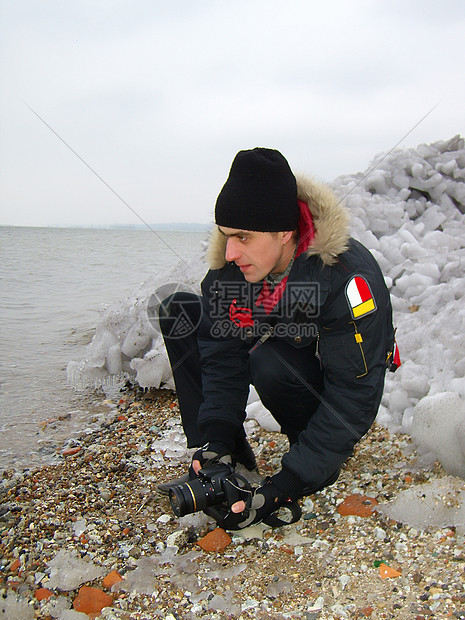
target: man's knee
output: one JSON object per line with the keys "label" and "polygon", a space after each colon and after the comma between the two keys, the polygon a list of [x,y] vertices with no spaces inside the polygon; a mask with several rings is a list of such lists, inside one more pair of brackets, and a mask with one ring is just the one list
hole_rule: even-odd
{"label": "man's knee", "polygon": [[184,292],[175,292],[160,303],[159,310],[159,322],[162,333],[165,337],[173,337],[177,338],[189,335],[195,332],[200,322],[202,310],[201,298],[195,294]]}
{"label": "man's knee", "polygon": [[160,318],[170,318],[178,316],[182,313],[186,313],[190,314],[195,311],[198,315],[201,303],[200,297],[194,294],[185,292],[177,291],[166,298],[160,303],[159,312]]}

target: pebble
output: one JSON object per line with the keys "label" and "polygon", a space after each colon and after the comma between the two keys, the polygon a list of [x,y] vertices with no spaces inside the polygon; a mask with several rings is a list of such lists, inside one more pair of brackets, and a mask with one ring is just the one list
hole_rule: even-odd
{"label": "pebble", "polygon": [[112,586],[117,583],[123,580],[123,578],[116,570],[112,571],[103,579],[102,584],[104,588],[111,589]]}
{"label": "pebble", "polygon": [[391,567],[383,563],[382,562],[379,566],[379,574],[382,579],[399,577],[402,573]]}
{"label": "pebble", "polygon": [[368,517],[372,515],[374,507],[378,504],[376,498],[370,497],[356,493],[345,498],[343,502],[337,506],[337,512],[342,516],[353,515],[363,517]]}
{"label": "pebble", "polygon": [[218,552],[222,551],[230,544],[232,540],[230,535],[221,528],[217,527],[197,542],[197,545],[201,547],[204,551],[211,552]]}
{"label": "pebble", "polygon": [[34,593],[35,598],[39,601],[46,600],[47,600],[52,596],[55,594],[51,591],[45,588],[38,588]]}
{"label": "pebble", "polygon": [[156,521],[159,523],[167,523],[172,519],[171,515],[165,514],[158,517]]}
{"label": "pebble", "polygon": [[186,528],[178,530],[169,535],[166,539],[166,546],[179,549],[184,547],[188,544],[190,537],[190,531]]}
{"label": "pebble", "polygon": [[73,602],[73,607],[76,611],[85,613],[86,614],[97,614],[101,612],[103,608],[111,606],[113,602],[113,597],[109,595],[97,588],[87,586],[83,586],[79,589],[79,593],[77,597]]}
{"label": "pebble", "polygon": [[313,612],[314,611],[318,611],[324,608],[325,601],[324,597],[320,596],[314,602],[311,606],[307,608],[307,611]]}
{"label": "pebble", "polygon": [[373,531],[377,540],[384,540],[386,537],[386,531],[383,529],[379,527],[375,527]]}
{"label": "pebble", "polygon": [[140,547],[136,546],[133,546],[129,551],[129,556],[137,559],[138,558],[141,556],[142,552]]}
{"label": "pebble", "polygon": [[350,580],[350,576],[346,574],[342,574],[341,576],[340,574],[339,580],[343,589],[346,587]]}
{"label": "pebble", "polygon": [[76,447],[64,449],[62,453],[62,456],[66,457],[75,455],[79,453],[82,449],[82,447],[80,446],[76,446]]}

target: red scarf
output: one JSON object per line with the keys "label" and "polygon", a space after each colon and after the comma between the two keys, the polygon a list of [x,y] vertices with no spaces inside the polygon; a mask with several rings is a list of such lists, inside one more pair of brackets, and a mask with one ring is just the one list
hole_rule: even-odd
{"label": "red scarf", "polygon": [[[298,225],[299,241],[295,257],[296,258],[305,251],[306,251],[311,244],[315,236],[315,230],[313,222],[313,218],[307,204],[302,201],[298,200],[298,204],[300,211]],[[273,288],[265,280],[261,291],[255,303],[258,308],[261,304],[266,314],[269,315],[283,296],[287,284],[288,276],[287,276]]]}

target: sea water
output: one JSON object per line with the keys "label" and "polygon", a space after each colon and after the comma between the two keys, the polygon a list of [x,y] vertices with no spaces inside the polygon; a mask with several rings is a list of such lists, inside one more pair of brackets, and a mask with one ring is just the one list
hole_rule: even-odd
{"label": "sea water", "polygon": [[199,253],[202,242],[207,236],[207,232],[194,232],[106,229],[81,229],[0,227],[0,454],[0,469],[12,467],[22,468],[40,465],[51,461],[70,432],[78,425],[87,425],[93,415],[101,411],[106,394],[90,388],[79,392],[67,385],[66,368],[69,360],[85,358],[85,348],[92,338],[101,310],[129,294],[148,278],[164,271],[182,260],[186,262]]}

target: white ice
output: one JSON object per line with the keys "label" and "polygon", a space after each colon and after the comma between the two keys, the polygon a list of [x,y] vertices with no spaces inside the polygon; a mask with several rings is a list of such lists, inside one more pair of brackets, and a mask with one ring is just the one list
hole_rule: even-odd
{"label": "white ice", "polygon": [[0,615],[6,619],[11,620],[32,620],[36,617],[34,612],[34,608],[30,605],[25,597],[17,596],[13,591],[9,591],[5,598],[0,597]]}
{"label": "white ice", "polygon": [[[424,451],[435,453],[442,464],[446,472],[452,475],[461,477],[465,479],[465,401],[455,392],[446,392],[424,397],[414,409],[412,423],[412,436],[417,445]],[[440,419],[437,415],[440,411]]]}
{"label": "white ice", "polygon": [[377,505],[376,510],[394,520],[408,525],[416,529],[423,529],[451,527],[456,527],[460,534],[465,534],[465,482],[454,477],[446,477],[420,485],[415,486],[399,493],[395,499],[385,504]]}
{"label": "white ice", "polygon": [[61,549],[47,565],[50,569],[49,581],[47,583],[50,588],[66,591],[74,590],[84,583],[94,580],[104,575],[104,569],[89,560],[82,559],[75,550],[69,551],[65,549]]}

